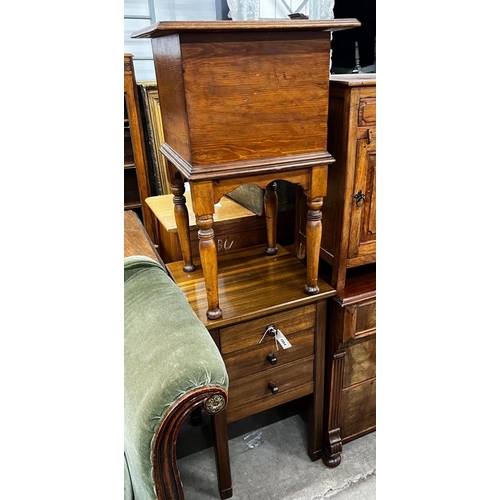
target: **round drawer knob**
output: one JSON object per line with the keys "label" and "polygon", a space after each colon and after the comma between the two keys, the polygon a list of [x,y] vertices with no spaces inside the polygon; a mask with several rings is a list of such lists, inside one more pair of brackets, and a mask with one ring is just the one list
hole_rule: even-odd
{"label": "round drawer knob", "polygon": [[271,381],[270,383],[269,381],[268,387],[271,391],[273,394],[277,394],[279,390],[275,383]]}
{"label": "round drawer knob", "polygon": [[271,353],[267,355],[267,359],[270,364],[272,365],[276,365],[278,360],[274,354],[275,353]]}

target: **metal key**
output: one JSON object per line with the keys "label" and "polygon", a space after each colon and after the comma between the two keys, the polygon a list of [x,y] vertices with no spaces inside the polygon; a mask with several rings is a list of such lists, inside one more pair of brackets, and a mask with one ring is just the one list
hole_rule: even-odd
{"label": "metal key", "polygon": [[263,341],[265,337],[268,333],[272,333],[275,337],[276,335],[276,330],[274,326],[272,325],[268,325],[266,328],[262,337],[258,343],[259,345]]}

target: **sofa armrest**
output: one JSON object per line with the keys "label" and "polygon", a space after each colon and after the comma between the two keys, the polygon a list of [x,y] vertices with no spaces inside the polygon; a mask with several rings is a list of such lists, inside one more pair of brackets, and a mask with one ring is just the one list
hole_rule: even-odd
{"label": "sofa armrest", "polygon": [[135,500],[153,500],[165,498],[183,498],[182,487],[178,472],[175,446],[178,432],[183,421],[194,408],[203,406],[208,413],[214,414],[224,409],[227,399],[228,375],[220,353],[206,328],[195,314],[181,291],[157,262],[145,256],[132,256],[125,259],[124,304],[124,392],[125,454],[131,479]]}

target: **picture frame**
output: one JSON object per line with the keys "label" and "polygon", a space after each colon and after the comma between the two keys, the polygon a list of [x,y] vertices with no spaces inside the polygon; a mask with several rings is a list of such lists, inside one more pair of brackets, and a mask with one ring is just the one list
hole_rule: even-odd
{"label": "picture frame", "polygon": [[165,140],[164,136],[158,90],[156,81],[152,82],[139,82],[138,84],[142,98],[144,110],[147,133],[153,172],[156,184],[158,195],[164,195],[172,193],[170,192],[166,169],[166,159],[160,151],[161,146]]}

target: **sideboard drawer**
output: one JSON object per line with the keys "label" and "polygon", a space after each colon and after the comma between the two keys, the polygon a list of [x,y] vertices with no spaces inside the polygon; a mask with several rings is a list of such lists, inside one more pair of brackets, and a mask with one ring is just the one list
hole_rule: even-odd
{"label": "sideboard drawer", "polygon": [[[229,381],[227,413],[228,423],[246,416],[263,411],[306,395],[312,393],[314,388],[313,372],[314,362],[314,355],[296,362],[289,363],[285,365],[273,367],[246,377],[237,379],[232,379],[228,369]],[[274,394],[269,387],[271,382],[279,389]]]}

